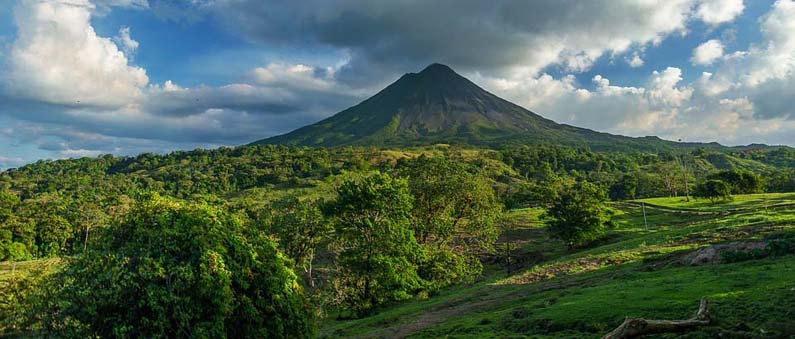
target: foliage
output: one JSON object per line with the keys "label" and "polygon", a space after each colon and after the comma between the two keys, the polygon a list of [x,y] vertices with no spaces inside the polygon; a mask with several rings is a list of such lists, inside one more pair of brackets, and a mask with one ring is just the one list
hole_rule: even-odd
{"label": "foliage", "polygon": [[722,262],[729,263],[743,262],[744,261],[761,259],[770,256],[782,256],[795,253],[795,237],[787,237],[779,239],[771,239],[764,248],[747,251],[728,251],[721,254]]}
{"label": "foliage", "polygon": [[335,285],[339,293],[340,302],[359,315],[363,314],[373,307],[389,301],[406,299],[422,286],[421,280],[417,273],[416,263],[422,254],[421,250],[409,226],[412,207],[412,200],[406,180],[393,178],[387,174],[378,172],[359,180],[348,180],[339,187],[338,196],[328,207],[328,213],[333,218],[336,235],[336,246],[340,249],[337,274]]}
{"label": "foliage", "polygon": [[720,200],[731,200],[731,186],[727,183],[718,179],[709,179],[696,186],[693,195],[698,198],[703,198],[708,199],[713,202]]}
{"label": "foliage", "polygon": [[633,175],[628,174],[621,177],[622,178],[611,186],[610,191],[610,198],[613,200],[628,200],[635,199],[638,185],[638,181],[637,177]]}
{"label": "foliage", "polygon": [[203,204],[189,204],[154,196],[138,203],[123,222],[107,230],[105,236],[84,254],[70,259],[67,267],[52,279],[55,298],[47,306],[44,328],[75,336],[130,337],[307,337],[313,334],[312,312],[304,298],[288,260],[278,251],[273,241],[260,235],[247,233],[238,220],[219,209]]}
{"label": "foliage", "polygon": [[304,269],[309,275],[310,284],[315,285],[312,276],[312,266],[317,248],[324,242],[330,240],[332,229],[330,223],[323,215],[320,206],[320,201],[309,199],[302,200],[295,196],[286,196],[274,206],[274,215],[270,231],[279,238],[280,247],[287,256],[293,260],[295,267]]}
{"label": "foliage", "polygon": [[606,197],[605,193],[597,186],[587,182],[580,182],[563,192],[547,212],[549,219],[549,228],[552,233],[567,243],[570,248],[601,237],[610,225],[611,209],[605,205]]}
{"label": "foliage", "polygon": [[706,179],[714,179],[721,180],[730,185],[731,189],[731,194],[744,194],[761,193],[763,190],[763,182],[759,175],[753,173],[748,171],[736,170],[728,170],[726,171],[722,171],[709,175]]}
{"label": "foliage", "polygon": [[[440,287],[464,280],[470,280],[481,271],[481,265],[476,256],[492,251],[499,231],[495,224],[501,212],[501,205],[495,196],[492,187],[481,176],[468,172],[465,165],[442,158],[421,156],[419,158],[404,162],[400,168],[400,173],[408,179],[410,190],[413,196],[412,223],[415,238],[430,254],[428,258],[431,262],[424,263],[420,270],[420,276]],[[447,275],[443,271],[445,267],[450,271]]]}

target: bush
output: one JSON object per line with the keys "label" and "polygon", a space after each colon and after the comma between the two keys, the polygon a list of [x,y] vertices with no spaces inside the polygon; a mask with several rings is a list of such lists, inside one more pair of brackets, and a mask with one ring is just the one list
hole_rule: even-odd
{"label": "bush", "polygon": [[605,204],[606,198],[605,192],[595,185],[587,182],[581,182],[563,192],[554,202],[552,206],[547,212],[547,217],[551,219],[548,227],[552,233],[567,243],[570,248],[601,237],[606,231],[609,225],[612,212]]}
{"label": "bush", "polygon": [[54,276],[55,300],[47,305],[45,328],[66,336],[93,337],[194,337],[202,338],[231,337],[308,337],[313,335],[312,311],[304,297],[295,275],[288,267],[289,261],[277,250],[275,242],[258,234],[248,234],[237,219],[222,210],[203,204],[188,204],[154,196],[139,203],[122,223],[110,228],[96,247],[69,261],[66,269]]}
{"label": "bush", "polygon": [[751,172],[738,170],[729,170],[716,173],[709,176],[708,179],[717,179],[725,182],[731,187],[731,194],[744,194],[761,193],[763,190],[763,182],[760,176]]}
{"label": "bush", "polygon": [[709,199],[713,203],[719,200],[731,200],[731,189],[730,185],[725,182],[721,180],[715,179],[711,179],[697,185],[694,191],[693,195],[698,198],[704,198]]}

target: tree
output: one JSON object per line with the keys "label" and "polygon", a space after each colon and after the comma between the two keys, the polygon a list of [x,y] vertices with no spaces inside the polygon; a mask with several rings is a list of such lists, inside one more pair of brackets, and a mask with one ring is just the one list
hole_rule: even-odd
{"label": "tree", "polygon": [[402,179],[394,179],[386,174],[378,172],[362,179],[345,181],[338,189],[338,196],[328,207],[327,213],[333,218],[336,235],[336,247],[340,249],[338,257],[338,268],[334,284],[339,294],[339,301],[358,315],[363,315],[375,306],[388,301],[406,299],[422,286],[416,265],[422,253],[409,226],[412,207],[412,198],[409,192],[407,182]]}
{"label": "tree", "polygon": [[123,222],[111,227],[82,255],[69,259],[67,267],[52,280],[64,283],[57,291],[44,327],[63,331],[59,335],[89,337],[197,337],[201,338],[230,337],[308,337],[313,335],[312,311],[286,259],[277,249],[276,243],[260,234],[246,231],[237,218],[220,209],[205,204],[189,203],[152,196],[138,203]]}
{"label": "tree", "polygon": [[19,204],[19,199],[13,194],[0,187],[0,261],[7,260],[24,260],[32,257],[28,250],[27,246],[23,243],[19,242],[20,237],[13,232],[18,230],[16,218],[13,211],[15,207]]}
{"label": "tree", "polygon": [[498,230],[495,224],[502,211],[502,207],[495,197],[493,189],[484,178],[468,172],[463,164],[447,160],[441,157],[433,158],[422,156],[404,164],[400,171],[409,181],[409,188],[414,198],[414,205],[412,211],[412,225],[416,239],[427,250],[429,261],[420,265],[420,275],[425,279],[433,282],[436,288],[463,280],[471,280],[483,270],[477,255],[491,251],[498,234]]}
{"label": "tree", "polygon": [[721,171],[708,176],[708,179],[717,179],[729,184],[732,194],[748,194],[759,193],[763,191],[763,182],[760,176],[747,171],[735,170],[729,170],[725,171]]}
{"label": "tree", "polygon": [[612,212],[605,204],[606,198],[605,192],[597,186],[587,182],[580,182],[563,192],[547,212],[547,216],[551,219],[549,223],[549,228],[552,233],[567,243],[571,248],[596,239],[602,236],[606,231],[609,225]]}
{"label": "tree", "polygon": [[731,200],[731,186],[727,183],[721,180],[717,179],[709,179],[697,185],[693,195],[698,198],[704,198],[709,199],[713,204],[718,200]]}
{"label": "tree", "polygon": [[610,189],[610,198],[613,200],[622,200],[635,199],[636,192],[638,184],[638,180],[636,176],[627,174],[627,175],[622,176],[620,180],[613,184]]}
{"label": "tree", "polygon": [[682,182],[683,175],[683,168],[676,161],[669,162],[663,163],[657,168],[657,172],[661,179],[665,188],[670,196],[677,196],[680,186]]}
{"label": "tree", "polygon": [[324,241],[328,239],[332,230],[329,221],[323,216],[320,206],[320,201],[310,199],[302,200],[294,196],[288,196],[277,203],[271,227],[271,231],[278,237],[280,246],[286,255],[293,260],[296,268],[302,268],[307,272],[310,285],[314,287],[314,280],[312,274],[312,266],[317,247]]}

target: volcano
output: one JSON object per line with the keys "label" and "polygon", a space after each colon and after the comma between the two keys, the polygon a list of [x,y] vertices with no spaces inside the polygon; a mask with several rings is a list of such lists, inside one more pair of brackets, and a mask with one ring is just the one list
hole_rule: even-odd
{"label": "volcano", "polygon": [[557,123],[501,98],[485,90],[444,64],[430,64],[419,73],[408,73],[373,96],[356,105],[323,120],[285,134],[257,141],[252,144],[275,144],[332,147],[353,145],[360,146],[398,147],[440,144],[459,144],[494,147],[506,144],[561,144],[571,146],[585,146],[598,149],[642,149],[653,150],[681,146],[721,146],[716,144],[677,143],[654,137],[635,138],[609,134]]}

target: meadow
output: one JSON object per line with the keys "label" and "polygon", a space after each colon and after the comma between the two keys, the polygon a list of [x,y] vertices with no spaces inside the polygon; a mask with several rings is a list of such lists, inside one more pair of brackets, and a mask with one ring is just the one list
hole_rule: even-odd
{"label": "meadow", "polygon": [[[676,198],[656,198],[614,203],[616,227],[604,239],[574,251],[561,250],[564,246],[545,232],[544,218],[538,209],[511,210],[505,221],[515,224],[510,236],[500,238],[497,249],[512,241],[512,256],[527,259],[518,267],[494,262],[478,282],[450,288],[423,300],[413,300],[385,306],[374,316],[356,320],[341,320],[329,315],[322,328],[321,336],[380,337],[384,336],[482,338],[538,337],[561,338],[599,337],[617,326],[628,316],[655,319],[686,319],[694,313],[702,297],[710,302],[711,324],[688,333],[664,335],[660,337],[712,338],[721,335],[725,337],[778,337],[795,335],[795,324],[791,320],[795,312],[791,307],[795,302],[795,257],[790,250],[768,255],[738,256],[744,243],[788,242],[790,247],[795,233],[795,194],[755,194],[734,196],[732,201],[712,203],[703,200]],[[721,244],[731,244],[711,262],[700,264],[689,262],[690,256],[698,250]],[[647,225],[643,221],[642,202],[645,206]]]}

